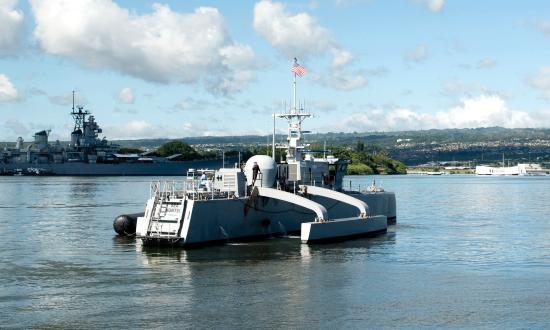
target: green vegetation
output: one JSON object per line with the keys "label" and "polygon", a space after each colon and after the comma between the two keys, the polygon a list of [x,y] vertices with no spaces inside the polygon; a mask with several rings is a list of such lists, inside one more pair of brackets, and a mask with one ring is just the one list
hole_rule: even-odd
{"label": "green vegetation", "polygon": [[390,158],[386,151],[367,150],[363,141],[358,141],[355,149],[338,147],[339,148],[332,148],[332,153],[335,157],[345,159],[351,160],[351,164],[348,167],[348,174],[352,175],[385,174],[406,174],[406,166],[401,162]]}
{"label": "green vegetation", "polygon": [[355,164],[353,163],[348,166],[347,173],[349,175],[369,175],[374,174],[374,172],[373,168],[366,164],[362,163]]}
{"label": "green vegetation", "polygon": [[142,149],[136,148],[122,147],[124,148],[120,148],[118,151],[119,154],[140,154],[144,152]]}
{"label": "green vegetation", "polygon": [[[521,128],[511,129],[495,127],[487,128],[463,129],[453,129],[388,132],[355,132],[351,133],[337,132],[307,134],[304,142],[319,146],[330,146],[355,149],[357,141],[363,141],[362,150],[373,155],[385,151],[392,159],[396,159],[410,166],[425,164],[429,162],[471,161],[473,166],[477,164],[488,164],[501,161],[504,153],[507,160],[526,163],[533,162],[541,164],[550,162],[550,128]],[[258,149],[260,154],[266,154],[265,147],[266,140],[271,141],[271,137],[255,135],[245,136],[216,136],[186,137],[185,141],[194,146],[203,157],[207,157],[208,150],[212,150],[224,148],[226,153],[230,150],[239,150],[243,152],[242,159],[246,159],[245,150]],[[123,146],[148,149],[154,148],[170,140],[166,139],[148,139],[146,140],[129,140],[113,141]],[[286,136],[278,134],[275,140],[280,143],[286,140]],[[14,146],[13,142],[7,146]],[[217,152],[218,158],[221,153]],[[280,160],[279,154],[276,159]]]}
{"label": "green vegetation", "polygon": [[[272,151],[271,147],[267,148],[266,146],[259,146],[255,145],[247,148],[241,151],[241,159],[244,161],[248,160],[251,157],[255,155],[267,155],[271,156]],[[286,160],[286,149],[275,149],[275,160],[278,162],[282,160]],[[234,157],[239,152],[235,152]],[[226,152],[226,156],[230,153]]]}
{"label": "green vegetation", "polygon": [[332,148],[332,154],[336,157],[351,160],[351,164],[348,167],[348,174],[406,174],[407,170],[406,165],[397,160],[393,159],[384,151],[378,151],[377,148],[368,150],[363,141],[358,141],[354,149],[341,147],[337,148]]}
{"label": "green vegetation", "polygon": [[454,170],[449,170],[449,174],[475,174],[475,170],[471,169],[452,169]]}
{"label": "green vegetation", "polygon": [[188,144],[184,142],[180,141],[171,141],[164,144],[157,149],[157,151],[161,156],[165,157],[170,156],[176,154],[182,154],[178,159],[184,160],[188,160],[199,159],[203,157],[192,147]]}

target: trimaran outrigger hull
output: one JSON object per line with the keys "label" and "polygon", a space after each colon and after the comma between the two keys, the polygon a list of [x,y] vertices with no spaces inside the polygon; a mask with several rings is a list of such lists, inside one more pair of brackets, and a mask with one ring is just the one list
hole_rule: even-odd
{"label": "trimaran outrigger hull", "polygon": [[[141,235],[142,240],[145,245],[173,245],[189,247],[216,244],[226,242],[248,240],[273,236],[281,236],[300,233],[302,223],[311,222],[315,215],[311,210],[297,205],[271,198],[259,197],[252,202],[247,197],[232,199],[204,200],[187,200],[183,206],[183,222],[179,224],[177,229],[180,233],[180,237],[170,240],[152,235]],[[386,215],[388,224],[394,224],[396,220],[395,195],[390,192],[374,192],[372,193],[356,193],[351,195],[367,203],[372,214]],[[311,200],[325,206],[331,219],[357,217],[357,210],[352,206],[320,196],[310,196]],[[387,231],[385,225],[383,229],[363,234],[372,235]],[[167,222],[164,228],[168,228]]]}
{"label": "trimaran outrigger hull", "polygon": [[[288,233],[300,232],[302,242],[307,243],[360,235],[371,235],[386,231],[388,223],[395,223],[396,207],[395,195],[373,185],[368,188],[369,192],[346,192],[343,188],[343,180],[349,161],[325,155],[328,150],[309,150],[302,142],[302,121],[313,116],[296,102],[296,76],[306,72],[295,60],[293,68],[294,76],[294,105],[273,116],[288,121],[288,134],[285,146],[275,146],[275,121],[273,137],[272,157],[277,147],[286,149],[286,159],[278,163],[269,155],[256,155],[247,160],[244,167],[226,168],[189,173],[183,182],[152,183],[149,197],[143,217],[137,217],[136,236],[146,244],[164,244],[190,246]],[[125,228],[116,223],[114,227]]]}

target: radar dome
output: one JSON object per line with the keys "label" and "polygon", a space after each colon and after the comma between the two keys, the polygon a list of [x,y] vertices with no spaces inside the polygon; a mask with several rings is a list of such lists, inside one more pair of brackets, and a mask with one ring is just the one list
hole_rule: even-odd
{"label": "radar dome", "polygon": [[248,159],[245,165],[244,170],[247,180],[247,185],[252,185],[252,179],[253,177],[252,168],[255,162],[258,164],[261,174],[258,175],[256,183],[256,186],[268,187],[270,188],[274,186],[276,177],[277,170],[277,166],[275,161],[272,157],[265,155],[255,155]]}

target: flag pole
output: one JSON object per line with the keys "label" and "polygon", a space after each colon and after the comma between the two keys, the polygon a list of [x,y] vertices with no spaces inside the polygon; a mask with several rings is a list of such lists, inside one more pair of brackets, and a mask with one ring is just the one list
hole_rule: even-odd
{"label": "flag pole", "polygon": [[295,114],[296,112],[296,108],[297,110],[296,103],[296,75],[298,74],[294,73],[294,78],[293,87],[294,97],[293,108]]}
{"label": "flag pole", "polygon": [[[294,112],[295,113],[297,113],[296,100],[296,79],[297,73],[294,70],[293,92],[294,98],[293,106]],[[294,61],[294,66],[297,66],[297,59],[295,56]]]}

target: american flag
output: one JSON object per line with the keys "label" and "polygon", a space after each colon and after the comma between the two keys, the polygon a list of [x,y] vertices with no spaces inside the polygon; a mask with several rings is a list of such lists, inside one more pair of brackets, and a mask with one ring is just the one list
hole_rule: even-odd
{"label": "american flag", "polygon": [[291,69],[292,72],[297,75],[301,77],[306,74],[306,70],[303,66],[299,65],[296,58],[294,58],[294,63],[292,68]]}

